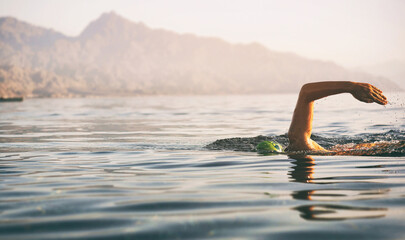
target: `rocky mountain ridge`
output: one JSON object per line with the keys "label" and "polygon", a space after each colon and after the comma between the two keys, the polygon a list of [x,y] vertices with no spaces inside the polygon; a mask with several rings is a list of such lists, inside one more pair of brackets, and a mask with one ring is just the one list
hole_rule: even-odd
{"label": "rocky mountain ridge", "polygon": [[283,53],[272,51],[257,43],[247,44],[231,44],[217,38],[200,37],[190,34],[182,34],[160,29],[152,29],[141,23],[134,23],[112,12],[106,13],[88,25],[78,37],[68,37],[55,31],[31,25],[10,17],[0,18],[0,97],[20,96],[31,97],[65,97],[88,96],[125,96],[145,94],[241,94],[297,92],[302,84],[308,82],[330,80],[358,81],[369,82],[385,90],[395,90],[400,89],[396,84],[387,79],[345,69],[331,62],[311,60],[289,53]]}

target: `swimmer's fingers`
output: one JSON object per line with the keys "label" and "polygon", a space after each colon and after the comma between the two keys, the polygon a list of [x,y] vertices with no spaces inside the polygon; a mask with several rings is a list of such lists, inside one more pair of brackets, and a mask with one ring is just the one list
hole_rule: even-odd
{"label": "swimmer's fingers", "polygon": [[385,105],[387,104],[387,100],[385,96],[380,93],[377,93],[373,92],[372,94],[374,102],[379,103],[377,104]]}
{"label": "swimmer's fingers", "polygon": [[370,85],[372,90],[373,90],[374,93],[377,93],[378,97],[378,98],[382,98],[384,100],[388,99],[384,96],[382,91],[376,87],[372,85]]}
{"label": "swimmer's fingers", "polygon": [[372,90],[371,93],[372,96],[375,102],[382,105],[386,105],[387,103],[387,98],[383,95],[381,90],[376,87],[372,85],[370,85]]}
{"label": "swimmer's fingers", "polygon": [[374,90],[380,93],[381,95],[382,93],[382,91],[376,87],[372,85],[371,85],[373,89]]}
{"label": "swimmer's fingers", "polygon": [[373,99],[373,101],[379,104],[384,105],[385,105],[385,101],[387,100],[385,100],[378,95],[374,93],[372,93]]}
{"label": "swimmer's fingers", "polygon": [[385,96],[383,95],[381,90],[370,84],[364,83],[356,83],[354,90],[354,91],[351,92],[354,97],[360,101],[368,103],[376,102],[377,103],[383,105],[387,104],[387,100]]}

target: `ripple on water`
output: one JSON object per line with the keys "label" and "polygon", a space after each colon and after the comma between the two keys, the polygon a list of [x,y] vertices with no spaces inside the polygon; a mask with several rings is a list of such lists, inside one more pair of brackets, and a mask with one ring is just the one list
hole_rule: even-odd
{"label": "ripple on water", "polygon": [[[56,104],[42,104],[49,99],[24,101],[18,114],[14,108],[0,108],[0,239],[7,239],[210,239],[403,239],[405,235],[405,159],[399,150],[397,155],[375,156],[314,156],[310,159],[293,159],[285,155],[262,156],[252,152],[210,151],[202,147],[222,138],[248,137],[267,134],[286,145],[288,141],[286,134],[297,97],[275,96],[206,97],[192,98],[174,97],[115,99],[58,99]],[[341,144],[405,140],[402,121],[387,123],[387,119],[393,119],[404,108],[374,110],[340,102],[319,110],[313,137],[326,147]],[[348,106],[353,116],[349,121],[346,114]]]}

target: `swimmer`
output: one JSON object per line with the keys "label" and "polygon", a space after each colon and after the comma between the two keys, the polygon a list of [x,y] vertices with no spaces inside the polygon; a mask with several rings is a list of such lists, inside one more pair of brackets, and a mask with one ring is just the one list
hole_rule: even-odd
{"label": "swimmer", "polygon": [[206,146],[207,149],[215,150],[256,151],[261,154],[285,153],[289,154],[303,151],[308,152],[325,155],[367,155],[384,154],[386,150],[392,151],[387,146],[400,151],[405,147],[405,141],[401,141],[394,143],[367,143],[349,147],[338,145],[331,149],[330,151],[326,150],[317,143],[311,139],[313,115],[314,101],[328,96],[343,93],[350,93],[355,98],[360,101],[368,103],[376,103],[383,105],[387,105],[387,98],[383,95],[381,90],[370,84],[366,83],[336,81],[332,82],[321,82],[309,83],[302,86],[294,112],[288,133],[289,145],[283,152],[283,147],[278,143],[273,141],[272,137],[260,136],[249,138],[242,138],[220,139]]}
{"label": "swimmer", "polygon": [[334,82],[318,82],[305,84],[301,89],[293,115],[291,124],[288,133],[289,145],[285,151],[300,151],[304,150],[319,151],[327,151],[322,147],[310,138],[312,131],[313,112],[314,106],[314,101],[328,96],[343,93],[349,93],[353,95],[353,97],[360,101],[367,103],[377,103],[381,105],[387,105],[387,98],[383,95],[381,90],[372,85],[367,83],[349,82],[338,81]]}

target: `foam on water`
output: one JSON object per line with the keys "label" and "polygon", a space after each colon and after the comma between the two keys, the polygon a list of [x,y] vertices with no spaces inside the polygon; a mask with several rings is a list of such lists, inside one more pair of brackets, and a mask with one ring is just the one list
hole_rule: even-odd
{"label": "foam on water", "polygon": [[[252,152],[218,151],[207,150],[203,147],[219,139],[240,137],[271,136],[284,145],[288,144],[285,137],[296,99],[296,95],[277,95],[273,96],[244,96],[152,97],[105,99],[29,99],[22,103],[0,104],[0,239],[267,239],[403,239],[405,235],[405,157],[396,155],[376,156],[355,156],[277,155],[265,156]],[[357,103],[349,97],[318,102],[315,108],[314,139],[327,148],[340,144],[404,141],[404,108],[395,103],[386,107]]]}
{"label": "foam on water", "polygon": [[[304,154],[327,155],[354,155],[377,156],[405,156],[405,135],[404,131],[398,130],[391,130],[387,132],[375,134],[362,134],[354,136],[323,137],[319,135],[314,134],[310,137],[330,152],[314,152],[308,151]],[[204,148],[211,150],[225,150],[238,151],[257,152],[256,146],[263,141],[274,141],[283,145],[283,148],[287,148],[289,141],[286,133],[282,135],[263,136],[239,138],[241,137],[220,139],[209,144]],[[293,154],[295,153],[287,151],[286,154]]]}

